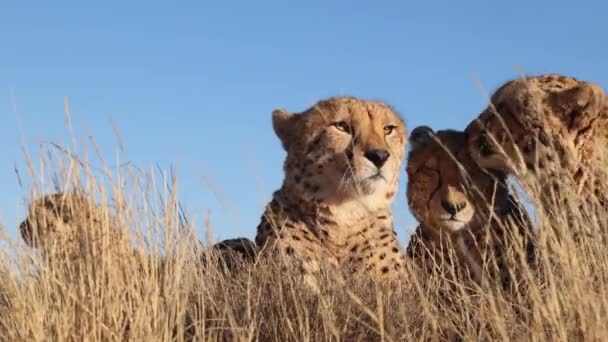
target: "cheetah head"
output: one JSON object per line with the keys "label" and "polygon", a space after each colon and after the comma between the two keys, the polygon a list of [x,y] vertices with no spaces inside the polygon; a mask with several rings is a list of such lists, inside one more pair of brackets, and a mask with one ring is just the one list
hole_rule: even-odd
{"label": "cheetah head", "polygon": [[19,229],[21,235],[26,244],[32,247],[45,249],[54,244],[72,242],[79,230],[99,224],[102,219],[103,215],[100,208],[90,200],[83,196],[71,193],[58,193],[50,195],[43,196],[34,200],[28,208],[28,217],[20,224]]}
{"label": "cheetah head", "polygon": [[506,175],[490,174],[479,168],[471,158],[468,152],[465,133],[460,131],[446,130],[434,132],[431,128],[424,126],[416,127],[411,133],[410,138],[411,149],[408,156],[407,171],[408,176],[407,193],[408,201],[411,211],[418,221],[437,231],[456,232],[468,226],[473,220],[480,219],[482,214],[487,214],[490,207],[487,203],[505,198],[508,191],[505,185]]}
{"label": "cheetah head", "polygon": [[598,133],[600,125],[605,125],[605,121],[608,116],[608,106],[604,91],[598,86],[572,78],[554,74],[548,74],[509,81],[496,91],[491,98],[491,105],[469,124],[466,130],[468,137],[468,145],[472,156],[479,165],[487,169],[496,170],[520,176],[536,174],[540,171],[548,171],[575,166],[582,160],[589,159],[592,151],[593,137]]}
{"label": "cheetah head", "polygon": [[383,103],[363,100],[351,97],[339,97],[322,100],[305,112],[294,114],[280,108],[273,112],[273,127],[287,153],[285,165],[285,181],[284,186],[303,194],[309,198],[331,202],[339,202],[351,199],[365,199],[377,206],[389,203],[393,200],[398,186],[398,178],[405,151],[406,135],[404,122],[392,109]]}

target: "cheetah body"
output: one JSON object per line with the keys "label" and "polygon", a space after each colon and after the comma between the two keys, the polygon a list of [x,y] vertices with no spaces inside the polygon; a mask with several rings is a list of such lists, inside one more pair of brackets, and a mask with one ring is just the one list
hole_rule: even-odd
{"label": "cheetah body", "polygon": [[399,171],[405,151],[406,139],[405,127],[401,118],[385,104],[349,97],[324,99],[303,113],[293,114],[283,110],[273,112],[273,126],[287,153],[284,169],[285,177],[282,187],[274,193],[273,199],[266,208],[257,230],[256,244],[266,250],[270,250],[297,262],[304,272],[314,272],[327,265],[356,273],[368,271],[376,279],[389,277],[404,265],[404,257],[395,234],[390,206],[397,192]]}
{"label": "cheetah body", "polygon": [[506,83],[493,94],[490,105],[466,127],[470,152],[475,161],[482,167],[489,170],[496,170],[515,175],[525,182],[531,179],[539,183],[541,199],[545,205],[552,196],[551,192],[559,192],[566,182],[570,182],[579,193],[593,194],[596,182],[600,179],[598,172],[605,168],[605,158],[603,150],[608,140],[608,103],[603,89],[596,85],[570,77],[556,74],[547,74],[513,80]]}
{"label": "cheetah body", "polygon": [[413,130],[410,138],[412,146],[408,160],[408,201],[413,214],[419,220],[420,224],[410,241],[407,251],[409,256],[426,267],[445,272],[446,268],[454,268],[462,274],[471,278],[480,284],[486,275],[499,279],[506,286],[510,282],[505,255],[511,252],[517,243],[523,243],[518,247],[525,251],[526,257],[525,262],[533,267],[535,251],[534,236],[531,223],[525,211],[511,195],[506,183],[506,175],[498,172],[488,173],[479,168],[469,155],[466,143],[466,136],[464,132],[448,130],[433,132],[430,128],[422,126]]}

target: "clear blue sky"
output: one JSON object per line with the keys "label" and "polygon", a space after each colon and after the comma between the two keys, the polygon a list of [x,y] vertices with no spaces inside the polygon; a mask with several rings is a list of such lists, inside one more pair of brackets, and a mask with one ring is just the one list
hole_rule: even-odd
{"label": "clear blue sky", "polygon": [[[527,73],[558,72],[590,80],[608,88],[607,2],[603,1],[310,1],[273,1],[173,2],[132,1],[110,2],[50,2],[4,1],[0,13],[0,150],[0,219],[14,235],[16,223],[23,218],[25,190],[18,186],[14,166],[25,174],[18,121],[22,126],[27,147],[34,153],[40,141],[70,142],[64,120],[63,101],[68,96],[79,138],[85,135],[81,125],[90,128],[108,159],[113,160],[119,147],[107,117],[111,115],[122,134],[126,148],[120,159],[144,166],[178,167],[182,201],[199,224],[208,209],[217,238],[241,235],[252,237],[264,204],[282,180],[282,161],[284,154],[271,128],[270,114],[277,106],[300,112],[322,97],[343,94],[386,100],[402,114],[410,129],[422,123],[437,128],[461,128],[485,106],[485,99],[472,79],[475,74],[489,91],[517,75],[516,65]],[[396,206],[399,234],[403,237],[416,225],[405,205],[404,178]],[[209,181],[222,190],[221,202],[208,185]]]}

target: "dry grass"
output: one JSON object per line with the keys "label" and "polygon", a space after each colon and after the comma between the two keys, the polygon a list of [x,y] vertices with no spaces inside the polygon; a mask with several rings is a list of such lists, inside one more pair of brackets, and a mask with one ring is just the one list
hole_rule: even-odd
{"label": "dry grass", "polygon": [[59,244],[42,254],[7,238],[0,252],[0,339],[8,341],[79,341],[150,340],[159,341],[208,340],[267,341],[384,340],[388,341],[419,340],[524,340],[577,341],[608,340],[607,310],[608,306],[608,250],[600,233],[608,222],[608,213],[601,209],[586,207],[581,210],[571,187],[565,184],[561,196],[571,203],[550,213],[538,212],[541,275],[524,267],[521,284],[508,292],[492,282],[480,287],[445,274],[428,274],[413,266],[409,267],[399,286],[390,287],[372,283],[363,277],[346,279],[347,284],[338,281],[331,270],[320,275],[320,293],[310,291],[295,272],[290,272],[279,262],[259,261],[255,264],[242,264],[232,273],[226,272],[213,253],[197,242],[194,225],[186,219],[178,204],[175,180],[167,176],[158,182],[154,173],[145,173],[133,167],[94,169],[64,149],[53,147],[37,165],[30,163],[33,198],[46,191],[61,191],[78,188],[93,196],[106,215],[97,229],[107,232],[119,230],[131,238],[102,248],[94,241],[89,241],[79,257],[68,256]]}

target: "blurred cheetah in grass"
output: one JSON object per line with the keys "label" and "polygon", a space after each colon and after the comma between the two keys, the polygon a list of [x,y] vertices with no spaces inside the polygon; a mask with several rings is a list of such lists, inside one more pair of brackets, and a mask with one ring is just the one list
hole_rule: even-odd
{"label": "blurred cheetah in grass", "polygon": [[608,141],[608,104],[604,90],[595,84],[556,74],[547,74],[508,81],[493,94],[490,105],[475,119],[466,128],[470,153],[476,162],[483,168],[513,174],[525,181],[532,180],[539,187],[527,189],[540,195],[540,199],[547,212],[564,205],[555,203],[555,195],[559,196],[568,184],[587,201],[598,199],[600,204],[607,205],[605,175],[599,175],[606,170],[605,148]]}

